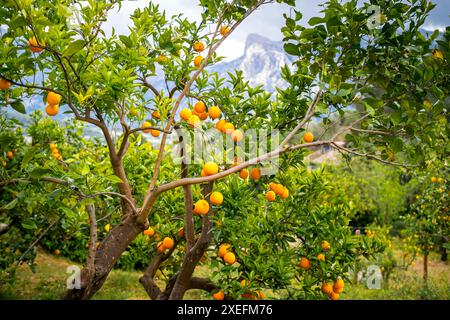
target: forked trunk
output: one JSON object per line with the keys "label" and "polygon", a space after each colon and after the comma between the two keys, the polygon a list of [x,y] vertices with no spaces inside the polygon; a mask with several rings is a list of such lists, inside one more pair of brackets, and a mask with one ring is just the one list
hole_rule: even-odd
{"label": "forked trunk", "polygon": [[68,289],[65,294],[64,299],[69,300],[84,300],[91,299],[96,292],[101,288],[107,277],[122,253],[126,250],[129,245],[137,236],[141,232],[145,229],[145,226],[136,222],[136,218],[133,216],[129,216],[113,229],[103,241],[96,252],[95,259],[94,272],[85,267],[81,272],[81,289]]}

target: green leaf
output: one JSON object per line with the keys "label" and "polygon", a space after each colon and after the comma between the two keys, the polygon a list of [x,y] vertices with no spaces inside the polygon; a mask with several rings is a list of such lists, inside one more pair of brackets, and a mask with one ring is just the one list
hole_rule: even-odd
{"label": "green leaf", "polygon": [[315,17],[311,18],[308,22],[309,25],[313,26],[324,22],[324,19],[319,17]]}
{"label": "green leaf", "polygon": [[18,112],[24,114],[26,114],[25,106],[21,100],[17,100],[15,101],[10,103],[12,108]]}
{"label": "green leaf", "polygon": [[21,223],[21,226],[25,229],[27,229],[32,230],[37,228],[37,226],[35,222],[31,220],[26,220]]}
{"label": "green leaf", "polygon": [[3,207],[4,210],[10,210],[14,208],[18,202],[18,199],[17,198],[13,200]]}
{"label": "green leaf", "polygon": [[118,177],[114,175],[109,175],[111,176],[106,176],[105,179],[112,182],[117,183],[123,183],[123,181]]}
{"label": "green leaf", "polygon": [[40,178],[44,175],[52,172],[52,170],[44,168],[34,168],[29,174],[31,178],[38,179]]}
{"label": "green leaf", "polygon": [[298,46],[294,44],[290,43],[286,43],[285,45],[284,43],[284,50],[289,54],[293,55],[300,56],[300,51]]}
{"label": "green leaf", "polygon": [[63,55],[67,57],[69,57],[73,55],[79,51],[83,48],[85,44],[84,40],[77,40],[73,42],[63,51]]}
{"label": "green leaf", "polygon": [[134,45],[133,44],[129,37],[125,36],[126,35],[123,35],[119,36],[119,37],[121,41],[126,47],[130,48]]}

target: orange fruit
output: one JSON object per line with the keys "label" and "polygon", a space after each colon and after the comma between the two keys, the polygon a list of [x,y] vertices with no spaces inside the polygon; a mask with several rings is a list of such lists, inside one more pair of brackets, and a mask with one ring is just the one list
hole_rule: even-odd
{"label": "orange fruit", "polygon": [[266,199],[270,202],[271,202],[275,201],[276,197],[276,195],[274,191],[268,191],[266,194]]}
{"label": "orange fruit", "polygon": [[285,187],[283,187],[283,191],[280,196],[281,198],[285,199],[289,197],[289,190]]}
{"label": "orange fruit", "polygon": [[223,120],[219,120],[216,124],[216,129],[220,131],[222,131],[223,126],[228,122],[226,120],[222,119]]}
{"label": "orange fruit", "polygon": [[432,177],[431,180],[431,182],[435,183],[438,182],[438,178],[434,177]]}
{"label": "orange fruit", "polygon": [[203,168],[201,171],[201,175],[202,177],[206,177],[207,175],[204,170]]}
{"label": "orange fruit", "polygon": [[184,235],[184,228],[179,228],[177,232],[177,236],[180,238],[182,238]]}
{"label": "orange fruit", "polygon": [[50,116],[55,116],[57,115],[59,110],[59,106],[57,105],[47,105],[45,109],[46,113]]}
{"label": "orange fruit", "polygon": [[50,143],[49,146],[52,151],[55,150],[56,150],[56,145],[52,143]]}
{"label": "orange fruit", "polygon": [[157,110],[156,110],[152,112],[152,117],[155,119],[160,119],[160,112]]}
{"label": "orange fruit", "polygon": [[221,114],[221,112],[220,108],[216,106],[211,106],[213,107],[210,107],[208,111],[210,118],[214,120],[215,119],[219,118]]}
{"label": "orange fruit", "polygon": [[62,253],[61,252],[59,249],[55,249],[53,253],[54,253],[54,255],[58,256]]}
{"label": "orange fruit", "polygon": [[204,165],[203,169],[206,175],[213,175],[217,173],[218,173],[219,169],[217,164],[213,162],[208,162]]}
{"label": "orange fruit", "polygon": [[10,88],[11,84],[11,83],[3,79],[0,79],[0,90],[6,90]]}
{"label": "orange fruit", "polygon": [[185,108],[181,110],[180,115],[180,116],[183,120],[188,121],[189,119],[192,115],[192,114],[191,110],[190,110],[186,108]]}
{"label": "orange fruit", "polygon": [[304,142],[309,143],[310,143],[314,141],[314,137],[312,133],[310,132],[306,132],[303,137]]}
{"label": "orange fruit", "polygon": [[224,133],[232,135],[231,134],[233,133],[234,129],[234,125],[231,123],[227,122],[222,126],[222,130],[220,130]]}
{"label": "orange fruit", "polygon": [[231,136],[234,142],[238,142],[242,140],[244,137],[244,135],[242,131],[240,130],[236,130],[232,132]]}
{"label": "orange fruit", "polygon": [[333,285],[330,283],[323,283],[321,287],[321,291],[325,294],[331,294],[333,291]]}
{"label": "orange fruit", "polygon": [[225,263],[226,263],[230,265],[234,264],[236,262],[236,258],[235,254],[231,252],[227,252],[224,256],[223,258]]}
{"label": "orange fruit", "polygon": [[44,48],[43,47],[45,46],[45,42],[41,40],[40,40],[38,44],[38,41],[35,36],[32,36],[28,41],[29,46],[31,51],[37,53],[41,52]]}
{"label": "orange fruit", "polygon": [[47,95],[47,96],[46,100],[49,105],[59,105],[61,101],[62,96],[58,94],[50,91]]}
{"label": "orange fruit", "polygon": [[255,180],[257,180],[261,178],[261,173],[259,169],[257,168],[252,168],[252,170],[250,172],[250,177]]}
{"label": "orange fruit", "polygon": [[8,151],[7,154],[7,158],[9,159],[13,159],[14,153],[12,151]]}
{"label": "orange fruit", "polygon": [[157,251],[158,253],[162,253],[164,252],[166,248],[164,246],[162,241],[160,241],[159,243],[158,241],[157,247]]}
{"label": "orange fruit", "polygon": [[334,284],[333,287],[333,292],[339,294],[342,292],[343,292],[344,286],[344,281],[341,279],[337,279]]}
{"label": "orange fruit", "polygon": [[200,55],[199,55],[195,57],[194,60],[194,64],[197,68],[198,67],[201,65],[204,58]]}
{"label": "orange fruit", "polygon": [[[150,128],[152,126],[150,122],[146,121],[145,121],[142,126],[142,128],[144,133],[149,133],[153,130],[151,129]],[[143,128],[147,128],[149,129],[145,129]]]}
{"label": "orange fruit", "polygon": [[284,190],[284,186],[282,184],[272,183],[273,184],[269,184],[269,188],[276,193],[276,194],[281,196],[283,194]]}
{"label": "orange fruit", "polygon": [[221,291],[219,291],[215,293],[212,295],[214,300],[224,300],[224,293],[221,289]]}
{"label": "orange fruit", "polygon": [[154,229],[150,227],[147,229],[143,231],[144,235],[150,236],[150,237],[154,235],[155,233]]}
{"label": "orange fruit", "polygon": [[210,207],[208,202],[205,200],[200,200],[195,203],[194,208],[193,210],[195,214],[200,215],[206,215],[209,211]]}
{"label": "orange fruit", "polygon": [[242,279],[240,282],[241,287],[246,287],[248,285],[250,284],[247,284],[247,280],[246,279]]}
{"label": "orange fruit", "polygon": [[213,192],[210,197],[210,201],[212,205],[216,205],[217,206],[221,204],[222,204],[223,200],[223,195],[219,192]]}
{"label": "orange fruit", "polygon": [[223,258],[228,251],[231,247],[231,245],[227,243],[226,243],[219,245],[219,249],[218,253],[219,257]]}
{"label": "orange fruit", "polygon": [[321,253],[317,256],[318,261],[323,261],[321,262],[325,261],[325,255]]}
{"label": "orange fruit", "polygon": [[300,260],[299,265],[299,267],[305,270],[309,270],[311,266],[310,262],[306,257],[302,257]]}
{"label": "orange fruit", "polygon": [[323,250],[324,251],[328,251],[330,249],[330,245],[327,241],[323,241],[321,246]]}
{"label": "orange fruit", "polygon": [[163,245],[165,249],[172,249],[174,245],[174,241],[173,239],[169,237],[165,237],[162,242],[162,246]]}
{"label": "orange fruit", "polygon": [[195,42],[193,46],[194,50],[195,51],[200,53],[201,52],[205,49],[205,46],[203,42],[199,41],[198,41],[196,42]]}
{"label": "orange fruit", "polygon": [[206,111],[206,106],[204,102],[200,101],[198,101],[194,106],[194,110],[198,113],[202,113]]}
{"label": "orange fruit", "polygon": [[332,300],[338,300],[339,298],[339,294],[335,293],[336,292],[332,292],[329,294],[328,295],[331,301]]}
{"label": "orange fruit", "polygon": [[151,135],[154,137],[158,137],[159,136],[161,132],[158,130],[151,130]]}
{"label": "orange fruit", "polygon": [[223,36],[224,36],[229,33],[230,30],[228,26],[222,25],[224,26],[221,26],[220,30],[220,34]]}
{"label": "orange fruit", "polygon": [[189,116],[188,123],[191,128],[196,127],[194,128],[199,128],[201,124],[200,119],[197,115],[192,115],[190,118]]}
{"label": "orange fruit", "polygon": [[204,112],[200,113],[196,113],[196,114],[199,118],[201,121],[202,119],[202,121],[207,119],[208,117],[208,113]]}
{"label": "orange fruit", "polygon": [[241,179],[245,179],[244,180],[248,178],[249,174],[248,170],[247,169],[243,169],[239,172],[239,176]]}

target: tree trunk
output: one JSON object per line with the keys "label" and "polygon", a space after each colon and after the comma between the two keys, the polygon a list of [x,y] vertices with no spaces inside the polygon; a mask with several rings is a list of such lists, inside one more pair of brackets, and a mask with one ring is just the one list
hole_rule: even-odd
{"label": "tree trunk", "polygon": [[423,259],[423,279],[425,284],[427,284],[428,274],[428,253],[425,253]]}
{"label": "tree trunk", "polygon": [[81,289],[68,289],[65,294],[64,299],[69,300],[86,300],[91,298],[102,286],[113,267],[121,255],[126,249],[131,242],[135,239],[138,234],[144,230],[146,226],[136,222],[136,217],[132,216],[129,216],[113,229],[103,241],[97,250],[95,255],[94,272],[85,267],[81,272]]}

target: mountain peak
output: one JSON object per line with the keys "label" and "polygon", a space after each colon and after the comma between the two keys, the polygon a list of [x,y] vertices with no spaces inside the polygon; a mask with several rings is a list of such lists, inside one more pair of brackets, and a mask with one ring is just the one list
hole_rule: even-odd
{"label": "mountain peak", "polygon": [[254,33],[252,33],[247,36],[245,47],[245,51],[246,53],[247,49],[251,47],[256,45],[261,46],[265,49],[268,50],[275,50],[279,51],[281,49],[282,51],[282,47],[281,42],[274,41],[267,38],[261,35]]}

